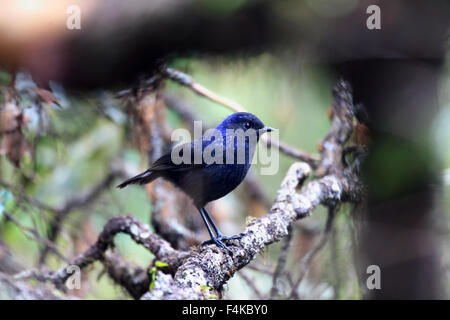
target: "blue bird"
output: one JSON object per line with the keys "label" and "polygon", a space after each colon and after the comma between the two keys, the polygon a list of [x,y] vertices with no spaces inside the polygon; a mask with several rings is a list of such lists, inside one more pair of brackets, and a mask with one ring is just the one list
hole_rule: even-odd
{"label": "blue bird", "polygon": [[229,116],[213,130],[207,132],[199,139],[177,146],[154,162],[148,170],[119,184],[117,188],[123,188],[130,184],[147,184],[160,177],[170,181],[190,197],[200,213],[212,239],[202,244],[209,244],[213,243],[220,247],[232,252],[223,242],[227,240],[238,239],[242,236],[223,236],[205,208],[205,205],[226,195],[236,188],[244,179],[250,167],[251,163],[258,140],[263,133],[272,131],[273,129],[264,125],[256,116],[250,113],[240,112]]}

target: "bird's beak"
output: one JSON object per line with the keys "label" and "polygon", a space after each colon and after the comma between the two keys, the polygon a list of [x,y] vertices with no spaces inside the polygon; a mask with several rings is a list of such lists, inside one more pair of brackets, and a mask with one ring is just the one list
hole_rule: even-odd
{"label": "bird's beak", "polygon": [[274,129],[270,127],[266,126],[262,128],[258,131],[261,133],[269,132],[274,131]]}

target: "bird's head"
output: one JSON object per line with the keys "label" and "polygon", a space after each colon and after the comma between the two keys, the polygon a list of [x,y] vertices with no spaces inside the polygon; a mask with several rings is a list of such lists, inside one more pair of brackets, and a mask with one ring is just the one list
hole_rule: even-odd
{"label": "bird's head", "polygon": [[259,137],[262,133],[273,131],[273,129],[264,125],[262,121],[254,115],[250,113],[242,112],[239,112],[232,114],[225,119],[217,128],[222,131],[230,129],[235,130],[241,129],[245,132],[251,129],[255,131]]}

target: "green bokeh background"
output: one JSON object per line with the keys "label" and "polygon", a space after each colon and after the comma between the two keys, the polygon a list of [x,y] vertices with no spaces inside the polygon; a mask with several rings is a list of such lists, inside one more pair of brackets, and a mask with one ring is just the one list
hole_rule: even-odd
{"label": "green bokeh background", "polygon": [[[197,81],[218,94],[236,101],[263,120],[265,124],[279,129],[281,140],[307,151],[316,152],[317,144],[326,134],[329,124],[327,110],[331,102],[331,89],[335,79],[320,67],[301,63],[285,65],[284,59],[267,54],[249,58],[231,57],[227,58],[201,57],[194,59],[175,59],[170,66],[189,73]],[[13,184],[23,184],[28,194],[44,203],[57,206],[75,194],[85,192],[101,180],[107,171],[112,160],[119,155],[128,163],[137,167],[141,165],[138,153],[126,139],[123,107],[118,100],[112,100],[108,106],[116,116],[112,120],[100,115],[95,107],[105,94],[110,96],[110,92],[99,92],[83,97],[67,94],[67,102],[62,109],[49,109],[54,130],[58,137],[47,135],[42,137],[37,150],[37,171],[32,183],[24,183],[24,174],[32,171],[30,159],[23,159],[22,170],[15,169],[4,156],[0,156],[0,171],[2,179]],[[64,225],[64,231],[57,243],[61,251],[70,256],[74,254],[70,236],[80,231],[84,221],[90,221],[98,235],[107,220],[114,216],[131,213],[144,222],[150,221],[151,205],[143,188],[133,187],[122,191],[111,187],[103,193],[98,201],[87,209],[75,210],[70,213]],[[321,266],[321,282],[317,289],[317,298],[361,298],[352,264],[349,210],[345,205],[337,219],[334,243],[338,257],[332,257],[329,243],[318,256]],[[450,100],[450,67],[441,81],[440,110],[430,131],[424,139],[442,164],[442,176],[445,186],[442,198],[447,223],[446,230],[450,228]],[[0,236],[15,254],[15,258],[26,266],[34,266],[38,257],[39,243],[29,240],[17,226],[0,216]],[[176,95],[190,105],[199,119],[212,126],[217,124],[231,112],[227,109],[197,95],[175,83],[167,82],[166,91]],[[0,200],[6,211],[18,218],[24,225],[33,226],[33,216],[38,230],[44,235],[48,230],[48,221],[31,206],[20,207],[9,190],[0,187]],[[103,268],[97,262],[89,273],[91,286],[87,297],[93,299],[130,298],[106,276],[97,279]],[[130,240],[128,236],[118,235],[116,239],[117,250],[125,259],[143,267],[147,266],[152,256],[148,252]],[[273,199],[284,175],[293,159],[280,154],[280,165],[277,175],[258,177],[269,199]],[[252,292],[236,274],[227,285],[226,293],[230,299],[243,299],[254,298]],[[280,244],[274,244],[256,261],[271,266],[275,264]],[[249,271],[261,291],[266,292],[271,288],[271,277]],[[309,219],[323,226],[326,212],[320,207]],[[182,123],[177,115],[169,108],[168,119],[171,128],[181,127]],[[52,269],[64,265],[54,255],[50,255],[47,266]],[[450,265],[448,240],[444,252],[444,264]],[[246,216],[252,213],[240,212],[238,224],[242,227]],[[35,129],[32,122],[26,135],[32,137]],[[290,259],[287,266],[294,271],[297,266]],[[450,276],[447,271],[445,282],[450,288]],[[235,201],[235,195],[226,196],[226,201]],[[6,73],[1,73],[0,79],[7,78]],[[303,290],[313,290],[305,284]],[[337,293],[335,287],[341,288]]]}

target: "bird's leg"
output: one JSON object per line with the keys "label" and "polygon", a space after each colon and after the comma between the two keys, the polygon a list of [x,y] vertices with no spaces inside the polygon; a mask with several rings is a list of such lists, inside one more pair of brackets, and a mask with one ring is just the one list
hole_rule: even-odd
{"label": "bird's leg", "polygon": [[[228,240],[233,240],[242,238],[243,237],[239,235],[231,236],[226,236],[222,235],[218,228],[209,214],[205,208],[199,208],[199,210],[206,225],[207,225],[211,238],[210,240],[203,242],[203,245],[211,244],[214,243],[220,247],[221,247],[232,253],[232,251],[221,241]],[[210,229],[209,224],[206,222],[209,222],[214,230],[215,234],[216,232],[216,237],[213,236]]]}
{"label": "bird's leg", "polygon": [[[199,211],[206,226],[212,240],[214,237],[214,235],[209,224],[208,223],[207,218],[202,210],[203,209],[199,209]],[[215,228],[216,231],[216,226],[214,226]]]}
{"label": "bird's leg", "polygon": [[217,237],[221,237],[222,235],[218,228],[211,217],[208,212],[205,208],[201,208],[202,211],[208,221],[214,230],[214,231],[217,236]]}
{"label": "bird's leg", "polygon": [[211,225],[215,232],[218,238],[219,238],[222,240],[233,240],[242,238],[243,237],[238,235],[234,236],[226,236],[222,235],[218,228],[211,217],[208,212],[205,208],[202,208],[206,217],[208,221]]}

